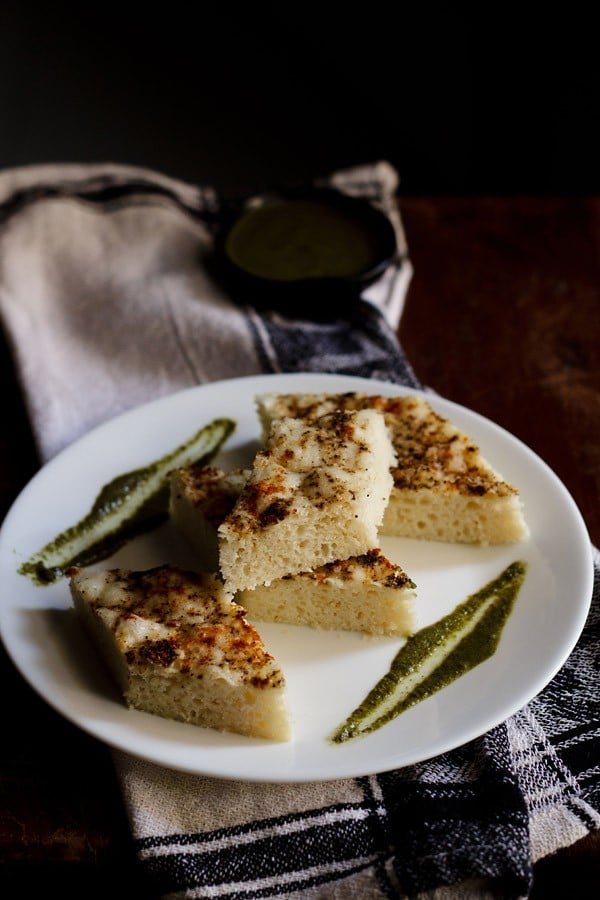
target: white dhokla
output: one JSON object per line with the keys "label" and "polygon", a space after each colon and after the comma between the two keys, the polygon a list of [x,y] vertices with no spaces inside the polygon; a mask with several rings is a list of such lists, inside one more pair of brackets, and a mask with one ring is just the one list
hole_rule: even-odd
{"label": "white dhokla", "polygon": [[168,565],[144,571],[114,569],[95,572],[71,568],[68,573],[74,606],[116,681],[128,706],[160,716],[210,728],[280,741],[290,740],[291,736],[284,675],[272,655],[268,653],[256,629],[246,620],[244,610],[227,596],[219,579],[211,574],[196,575]]}
{"label": "white dhokla", "polygon": [[415,585],[401,567],[389,561],[378,548],[364,554],[325,564],[310,571],[288,576],[250,590],[243,590],[235,598],[246,610],[249,616],[259,620],[309,626],[314,628],[347,630],[377,635],[408,636],[415,630]]}
{"label": "white dhokla", "polygon": [[[253,618],[265,621],[282,622],[319,628],[360,631],[372,634],[405,635],[412,633],[415,625],[415,585],[402,568],[386,559],[378,548],[364,554],[325,564],[310,571],[287,576],[239,593],[234,597]],[[210,566],[216,544],[216,528],[233,506],[248,473],[240,470],[227,473],[214,467],[191,466],[174,473],[171,490],[176,496],[170,507],[175,511],[174,524],[198,551],[200,564]]]}
{"label": "white dhokla", "polygon": [[219,552],[217,534],[217,528],[231,511],[249,475],[249,470],[238,469],[226,472],[216,467],[199,464],[176,468],[170,475],[170,486],[169,515],[176,528],[186,537],[198,556],[198,566],[207,572],[219,572]]}
{"label": "white dhokla", "polygon": [[391,467],[395,460],[384,418],[373,410],[335,412],[311,423],[295,418],[279,419],[273,423],[265,448],[256,454],[248,480],[233,508],[218,529],[220,569],[227,590],[233,594],[287,575],[305,571],[320,565],[363,553],[378,545],[378,532],[392,486]]}
{"label": "white dhokla", "polygon": [[296,416],[311,422],[334,410],[374,409],[383,414],[390,433],[396,457],[392,470],[394,485],[380,530],[382,534],[443,541],[488,544],[510,543],[525,538],[528,532],[518,489],[505,481],[483,456],[469,436],[433,410],[427,401],[419,395],[392,397],[350,392],[338,394],[263,394],[256,397],[258,415],[266,435],[274,421],[282,417]]}

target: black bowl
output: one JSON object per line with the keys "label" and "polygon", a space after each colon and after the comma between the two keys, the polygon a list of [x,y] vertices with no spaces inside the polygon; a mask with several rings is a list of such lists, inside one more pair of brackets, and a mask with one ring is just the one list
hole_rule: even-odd
{"label": "black bowl", "polygon": [[397,253],[396,233],[388,216],[366,199],[351,197],[331,188],[316,188],[262,195],[229,210],[222,222],[216,237],[215,252],[219,272],[234,300],[263,309],[268,308],[310,318],[328,319],[343,314],[343,305],[356,302],[364,290],[382,275]]}

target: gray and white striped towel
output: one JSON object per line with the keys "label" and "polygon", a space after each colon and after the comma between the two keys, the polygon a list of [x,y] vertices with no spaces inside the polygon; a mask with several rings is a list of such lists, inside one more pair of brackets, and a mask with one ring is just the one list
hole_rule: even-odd
{"label": "gray and white striped towel", "polygon": [[[371,197],[392,215],[400,244],[398,259],[364,295],[358,317],[321,323],[300,321],[235,303],[211,279],[204,264],[213,242],[211,227],[220,208],[216,193],[144,169],[113,165],[55,165],[27,167],[0,173],[0,309],[43,462],[95,425],[140,403],[198,383],[265,372],[313,371],[359,375],[416,387],[420,384],[395,335],[411,271],[402,225],[393,203],[398,175],[384,162],[334,174],[331,181],[342,190]],[[533,863],[600,826],[599,716],[600,676],[599,606],[600,556],[594,551],[596,580],[590,617],[574,652],[550,684],[521,711],[477,740],[422,764],[369,777],[320,784],[259,785],[181,774],[115,751],[114,756],[141,868],[156,896],[175,898],[344,898],[525,896],[530,889]]]}

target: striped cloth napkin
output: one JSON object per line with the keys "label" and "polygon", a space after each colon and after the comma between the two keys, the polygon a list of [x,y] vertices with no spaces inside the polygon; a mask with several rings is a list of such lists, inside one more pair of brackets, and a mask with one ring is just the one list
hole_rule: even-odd
{"label": "striped cloth napkin", "polygon": [[[402,226],[394,201],[399,177],[385,161],[335,173],[327,181],[345,192],[368,197],[390,214],[398,236],[398,257],[380,279],[363,294],[359,316],[319,323],[296,320],[234,301],[211,279],[206,265],[220,202],[215,192],[136,167],[113,165],[54,165],[25,167],[0,173],[0,311],[43,462],[94,426],[143,402],[195,384],[260,373],[305,371],[353,374],[414,387],[422,387],[395,336],[412,271]],[[595,589],[590,617],[575,650],[551,683],[519,713],[469,744],[421,764],[364,778],[294,785],[226,781],[172,771],[114,750],[113,754],[138,854],[141,874],[155,896],[174,898],[361,898],[526,896],[531,888],[533,862],[575,841],[600,825],[598,711],[600,660],[599,604],[600,556],[594,549]]]}

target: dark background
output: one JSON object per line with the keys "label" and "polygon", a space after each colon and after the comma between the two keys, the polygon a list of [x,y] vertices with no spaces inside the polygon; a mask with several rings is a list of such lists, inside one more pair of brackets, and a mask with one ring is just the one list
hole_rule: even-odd
{"label": "dark background", "polygon": [[486,5],[480,19],[458,13],[456,4],[414,4],[370,2],[354,6],[338,3],[162,3],[154,7],[112,3],[81,4],[7,0],[0,4],[0,168],[39,162],[111,161],[146,166],[189,181],[215,185],[222,193],[237,194],[286,183],[296,183],[339,167],[386,157],[399,169],[404,194],[591,194],[600,192],[599,88],[600,72],[597,33],[590,14],[574,15],[567,7],[526,22],[519,7]]}

